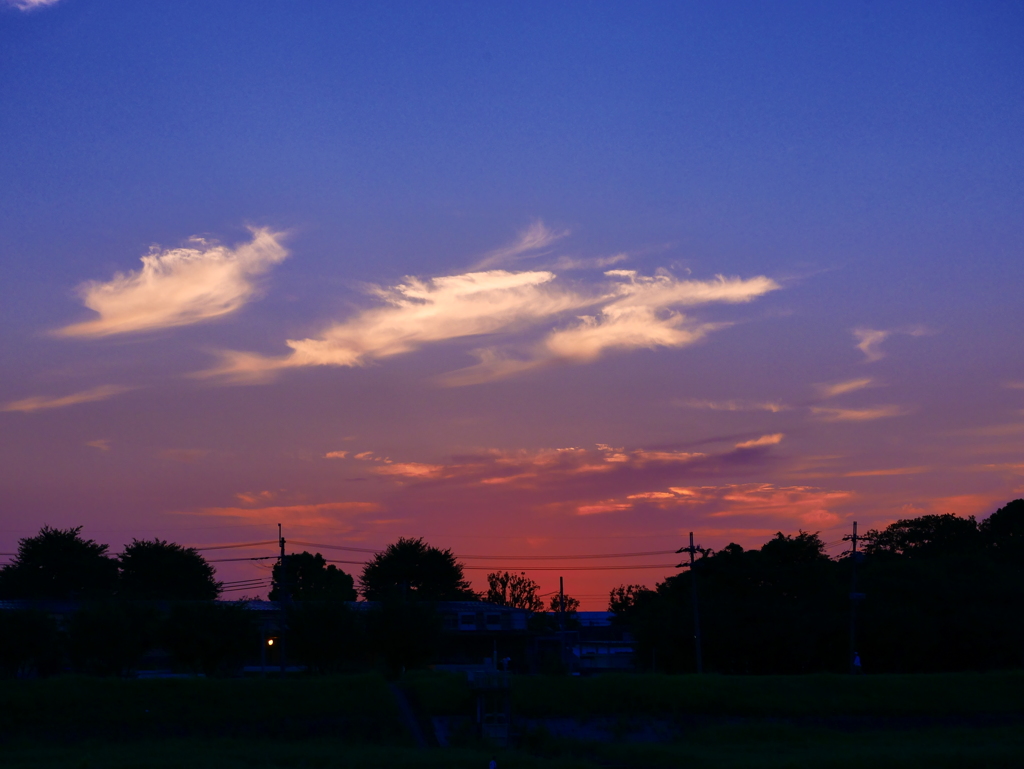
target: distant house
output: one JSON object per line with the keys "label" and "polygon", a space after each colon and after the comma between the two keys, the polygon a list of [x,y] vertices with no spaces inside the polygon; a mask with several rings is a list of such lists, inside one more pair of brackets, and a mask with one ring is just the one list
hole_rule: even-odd
{"label": "distant house", "polygon": [[505,633],[526,632],[530,611],[480,602],[464,602],[441,602],[437,604],[437,609],[442,618],[443,626],[446,631],[454,631],[462,633]]}
{"label": "distant house", "polygon": [[78,611],[80,605],[80,601],[70,600],[42,599],[7,599],[0,601],[0,611],[35,611],[44,613],[51,617],[56,622],[58,627],[62,629],[66,628],[70,617]]}
{"label": "distant house", "polygon": [[578,612],[577,617],[580,627],[577,632],[572,651],[581,673],[586,674],[617,671],[627,671],[634,669],[634,655],[633,640],[630,633],[612,622],[613,612]]}
{"label": "distant house", "polygon": [[[534,643],[538,670],[564,670],[576,675],[589,675],[602,672],[629,671],[634,669],[634,652],[632,636],[628,631],[612,622],[613,614],[609,612],[578,612],[568,619],[565,630],[555,630],[536,637]],[[558,614],[552,611],[548,626],[557,625]]]}

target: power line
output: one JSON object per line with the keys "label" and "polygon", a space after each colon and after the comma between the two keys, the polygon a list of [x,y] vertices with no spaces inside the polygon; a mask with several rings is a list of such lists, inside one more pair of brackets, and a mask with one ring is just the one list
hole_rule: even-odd
{"label": "power line", "polygon": [[638,564],[634,565],[581,566],[465,566],[464,569],[494,571],[593,571],[647,569],[670,569],[675,570],[679,567],[675,564]]}
{"label": "power line", "polygon": [[220,592],[233,592],[245,590],[255,590],[269,586],[267,585],[254,585],[252,586],[246,586],[230,588],[225,588]]}
{"label": "power line", "polygon": [[277,540],[269,540],[264,541],[245,543],[237,543],[218,545],[200,547],[192,548],[198,551],[203,551],[252,547],[261,546],[273,544],[277,544]]}
{"label": "power line", "polygon": [[[675,550],[664,550],[662,551],[651,551],[616,553],[592,554],[542,555],[477,555],[455,554],[455,558],[470,560],[488,560],[504,558],[522,560],[572,560],[629,557],[640,557],[675,554]],[[384,550],[303,541],[291,539],[290,543],[294,545],[372,554],[378,554]],[[256,544],[269,544],[267,543],[252,543]]]}
{"label": "power line", "polygon": [[301,545],[311,547],[315,547],[327,549],[333,549],[354,552],[373,554],[384,552],[380,549],[373,549],[317,543],[295,540],[293,539],[288,541],[294,545]]}
{"label": "power line", "polygon": [[524,560],[572,560],[629,557],[639,557],[675,554],[674,549],[664,551],[653,551],[622,553],[600,554],[556,555],[503,555],[499,556],[491,555],[487,556],[481,555],[457,555],[456,558],[467,559],[487,559],[504,558]]}
{"label": "power line", "polygon": [[[581,566],[570,566],[566,567],[556,566],[463,566],[467,570],[502,571],[575,571],[579,570],[592,571],[615,570],[646,569],[654,568],[661,569],[677,569],[675,564],[640,564],[636,565]],[[333,559],[324,559],[330,563],[337,563],[357,565],[365,565],[365,562]]]}

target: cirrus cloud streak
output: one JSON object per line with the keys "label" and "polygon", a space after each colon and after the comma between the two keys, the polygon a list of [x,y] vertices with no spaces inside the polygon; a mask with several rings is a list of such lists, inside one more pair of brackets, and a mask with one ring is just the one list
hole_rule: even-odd
{"label": "cirrus cloud streak", "polygon": [[85,306],[99,314],[98,318],[69,325],[54,332],[59,337],[99,337],[187,325],[221,316],[239,309],[257,293],[255,278],[286,258],[288,253],[281,243],[282,234],[265,228],[252,229],[252,241],[230,248],[193,237],[191,247],[164,250],[154,247],[149,254],[141,257],[142,269],[125,274],[119,272],[108,282],[89,281],[79,288]]}
{"label": "cirrus cloud streak", "polygon": [[0,407],[0,411],[6,411],[28,413],[43,410],[66,407],[83,403],[101,401],[136,388],[128,386],[112,385],[103,385],[65,396],[33,396],[18,400],[9,402]]}
{"label": "cirrus cloud streak", "polygon": [[632,271],[615,270],[605,273],[606,280],[597,286],[562,285],[551,270],[513,272],[492,270],[426,279],[410,278],[395,287],[373,289],[371,293],[383,305],[362,311],[346,321],[331,324],[319,336],[286,342],[292,353],[276,357],[236,351],[223,351],[220,365],[195,375],[230,382],[261,382],[284,369],[314,366],[356,367],[447,340],[487,335],[527,335],[539,325],[587,307],[599,308],[595,314],[578,316],[521,349],[494,347],[474,351],[480,363],[440,377],[442,385],[464,385],[490,381],[559,361],[589,363],[611,350],[686,346],[725,324],[695,321],[676,308],[713,303],[746,303],[780,287],[764,275],[749,279],[720,277],[706,281],[677,279],[665,274],[645,278]]}
{"label": "cirrus cloud streak", "polygon": [[893,417],[904,416],[910,413],[909,409],[899,405],[890,404],[863,408],[838,408],[813,406],[809,409],[813,415],[822,421],[835,422],[861,422]]}

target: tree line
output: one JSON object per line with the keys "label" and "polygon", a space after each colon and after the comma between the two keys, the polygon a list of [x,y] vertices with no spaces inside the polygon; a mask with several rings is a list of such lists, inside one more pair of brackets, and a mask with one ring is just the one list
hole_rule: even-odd
{"label": "tree line", "polygon": [[[220,596],[224,584],[216,580],[214,568],[196,549],[158,539],[133,541],[118,555],[109,555],[109,546],[81,537],[82,526],[64,529],[43,526],[37,535],[20,540],[18,550],[12,562],[0,568],[0,599],[86,601],[126,599],[136,601],[211,601]],[[404,599],[412,601],[483,601],[539,612],[545,607],[538,595],[539,585],[524,575],[498,572],[487,575],[489,589],[484,593],[475,592],[464,574],[464,568],[450,549],[433,548],[421,538],[401,538],[378,553],[364,566],[357,588],[354,577],[327,561],[322,554],[305,552],[288,554],[273,565],[268,601],[356,601],[360,593],[365,600],[380,601]],[[574,612],[579,602],[567,597],[567,609]],[[551,610],[559,609],[552,598]]]}
{"label": "tree line", "polygon": [[[80,527],[64,529],[44,526],[36,536],[22,539],[13,561],[0,569],[0,599],[25,601],[21,608],[0,612],[0,675],[48,674],[66,670],[103,675],[122,675],[139,668],[144,660],[176,671],[212,675],[237,673],[241,667],[266,657],[268,640],[288,649],[288,662],[322,673],[378,666],[393,671],[428,664],[441,652],[443,629],[434,605],[440,601],[490,601],[540,612],[537,584],[522,575],[490,574],[487,594],[474,592],[453,552],[403,537],[372,557],[357,580],[315,552],[288,553],[273,566],[269,599],[278,602],[284,618],[270,630],[278,636],[268,639],[254,612],[246,611],[247,598],[232,602],[215,602],[222,589],[213,568],[197,550],[161,540],[133,540],[120,554],[110,555],[108,546],[82,537]],[[350,604],[360,595],[375,604],[374,610],[355,612]],[[53,612],[53,602],[73,602],[74,611]],[[579,603],[569,598],[569,615]]]}
{"label": "tree line", "polygon": [[[846,670],[852,650],[858,653],[867,672],[907,672],[1009,668],[1024,665],[1024,500],[1014,500],[982,521],[945,514],[903,519],[865,535],[861,558],[828,556],[818,533],[777,534],[758,549],[746,549],[733,543],[717,551],[701,550],[693,568],[665,579],[654,588],[623,584],[611,591],[609,605],[615,624],[633,636],[637,668],[684,673],[696,669],[695,615],[700,617],[704,669],[724,673],[792,673]],[[240,602],[214,602],[222,588],[211,565],[195,549],[159,540],[134,540],[118,555],[109,555],[107,546],[81,537],[81,527],[60,529],[44,526],[38,535],[21,540],[14,561],[0,569],[0,599],[76,600],[81,606],[63,626],[41,610],[4,611],[0,623],[0,672],[29,668],[42,672],[66,669],[115,674],[132,669],[144,655],[160,649],[176,669],[213,674],[234,671],[259,643],[254,617]],[[537,583],[522,573],[488,573],[486,593],[474,592],[454,554],[418,539],[402,538],[371,558],[357,580],[315,552],[288,554],[273,566],[270,597],[284,608],[287,644],[294,661],[322,673],[375,663],[395,669],[427,664],[443,652],[444,635],[434,605],[440,601],[482,601],[532,611],[531,629],[540,633],[576,628],[577,599],[553,595],[545,605]],[[376,604],[373,612],[354,612],[349,605],[360,595]],[[856,612],[856,631],[851,649],[851,610]],[[852,569],[859,571],[856,595],[852,595]]]}
{"label": "tree line", "polygon": [[[918,672],[1016,668],[1024,665],[1024,499],[1008,503],[983,521],[946,514],[905,519],[865,534],[862,556],[829,557],[817,533],[778,534],[759,548],[747,550],[734,543],[718,551],[704,550],[693,568],[665,580],[652,589],[637,585],[622,585],[611,592],[610,608],[619,624],[633,631],[638,666],[672,672],[696,670],[696,634],[692,584],[695,579],[704,669],[724,673],[797,673],[848,670],[851,654],[856,652],[867,672]],[[851,649],[851,610],[857,614]],[[856,591],[851,590],[853,568],[858,570]]]}

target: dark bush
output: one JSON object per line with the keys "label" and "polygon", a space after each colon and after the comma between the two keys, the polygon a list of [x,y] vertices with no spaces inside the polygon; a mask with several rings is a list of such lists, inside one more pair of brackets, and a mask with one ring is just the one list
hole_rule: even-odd
{"label": "dark bush", "polygon": [[187,671],[212,675],[235,675],[249,658],[259,652],[260,637],[255,620],[242,604],[226,604],[210,602],[186,602],[172,605],[162,633],[162,645],[172,656],[177,666]]}
{"label": "dark bush", "polygon": [[0,675],[7,677],[19,675],[46,675],[59,670],[61,656],[57,624],[52,617],[41,611],[27,610],[5,611],[0,619]]}
{"label": "dark bush", "polygon": [[84,605],[71,617],[67,639],[69,656],[74,668],[81,672],[100,675],[126,675],[136,668],[143,655],[155,645],[159,623],[159,616],[155,607],[147,604],[118,601]]}
{"label": "dark bush", "polygon": [[366,645],[364,624],[352,609],[342,602],[315,602],[306,601],[290,606],[287,613],[289,650],[296,660],[313,671],[321,673],[332,673],[352,668],[365,654]]}
{"label": "dark bush", "polygon": [[386,666],[390,673],[395,674],[403,670],[425,666],[435,657],[441,636],[442,622],[432,603],[412,600],[393,599],[380,602],[378,607],[367,613],[367,619],[370,648]]}

